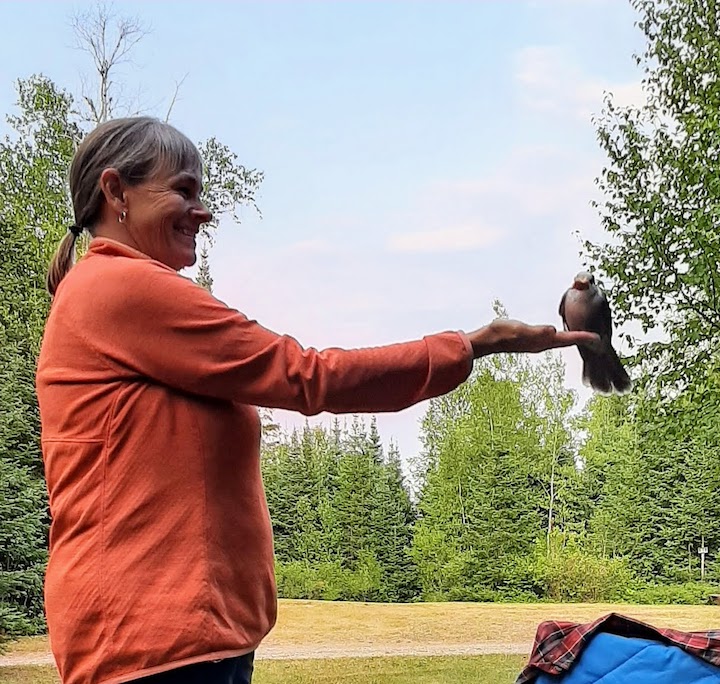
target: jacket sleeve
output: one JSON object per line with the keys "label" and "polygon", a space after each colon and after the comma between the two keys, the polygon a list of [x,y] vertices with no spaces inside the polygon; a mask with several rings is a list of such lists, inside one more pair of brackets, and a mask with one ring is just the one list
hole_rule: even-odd
{"label": "jacket sleeve", "polygon": [[412,342],[354,350],[304,348],[290,336],[277,334],[223,304],[198,285],[161,266],[145,262],[132,269],[135,273],[117,283],[113,277],[101,278],[93,294],[93,318],[77,321],[75,330],[96,353],[121,374],[142,376],[189,393],[267,407],[288,409],[311,415],[325,411],[336,413],[396,411],[452,390],[467,378],[472,367],[472,352],[466,336],[459,332],[440,333]]}

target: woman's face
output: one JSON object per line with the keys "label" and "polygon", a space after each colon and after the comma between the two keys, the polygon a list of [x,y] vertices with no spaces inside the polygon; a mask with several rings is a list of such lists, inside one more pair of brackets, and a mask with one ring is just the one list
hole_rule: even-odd
{"label": "woman's face", "polygon": [[127,212],[124,223],[130,236],[140,251],[176,270],[191,266],[196,262],[196,238],[202,224],[209,222],[213,216],[198,198],[202,189],[200,169],[187,169],[170,175],[164,174],[135,186],[127,186],[124,193]]}

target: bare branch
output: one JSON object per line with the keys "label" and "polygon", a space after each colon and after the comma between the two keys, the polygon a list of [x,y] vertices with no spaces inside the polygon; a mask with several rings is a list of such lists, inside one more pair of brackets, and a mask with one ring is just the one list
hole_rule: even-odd
{"label": "bare branch", "polygon": [[74,14],[71,20],[71,25],[76,37],[76,47],[91,56],[98,79],[96,98],[92,98],[83,87],[83,98],[88,106],[90,118],[96,125],[112,117],[114,111],[120,104],[114,96],[116,85],[112,77],[118,65],[129,62],[128,56],[134,47],[149,33],[136,18],[116,17],[111,5],[99,4],[90,12]]}
{"label": "bare branch", "polygon": [[91,120],[97,123],[99,119],[100,115],[97,110],[95,104],[91,98],[87,96],[83,96],[83,99],[86,103],[90,112]]}
{"label": "bare branch", "polygon": [[169,122],[170,117],[178,96],[180,88],[181,88],[189,73],[186,73],[179,82],[176,82],[175,86],[175,90],[166,114],[165,121],[166,123]]}
{"label": "bare branch", "polygon": [[145,37],[149,35],[149,31],[143,28],[137,19],[128,20],[126,19],[119,24],[119,35],[117,44],[111,59],[115,64],[127,61],[126,56],[132,49],[136,45]]}

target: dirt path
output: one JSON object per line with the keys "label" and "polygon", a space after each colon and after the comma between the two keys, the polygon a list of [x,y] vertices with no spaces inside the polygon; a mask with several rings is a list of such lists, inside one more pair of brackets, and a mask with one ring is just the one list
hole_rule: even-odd
{"label": "dirt path", "polygon": [[[348,647],[342,644],[332,645],[295,646],[263,645],[258,650],[256,659],[289,660],[342,658],[355,658],[401,656],[466,656],[500,654],[529,654],[533,643],[515,643],[511,644],[487,642],[474,644],[469,643],[453,644],[393,644],[385,646],[368,645]],[[0,656],[0,667],[43,665],[53,665],[53,656],[46,652],[39,652]]]}

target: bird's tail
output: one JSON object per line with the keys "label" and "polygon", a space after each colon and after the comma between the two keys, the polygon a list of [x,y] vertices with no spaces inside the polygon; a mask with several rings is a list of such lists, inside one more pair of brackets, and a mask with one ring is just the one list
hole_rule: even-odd
{"label": "bird's tail", "polygon": [[580,348],[582,357],[584,362],[582,379],[584,384],[601,394],[610,394],[614,392],[621,395],[628,393],[632,388],[632,382],[615,351],[609,344],[606,349],[599,353],[587,349]]}

